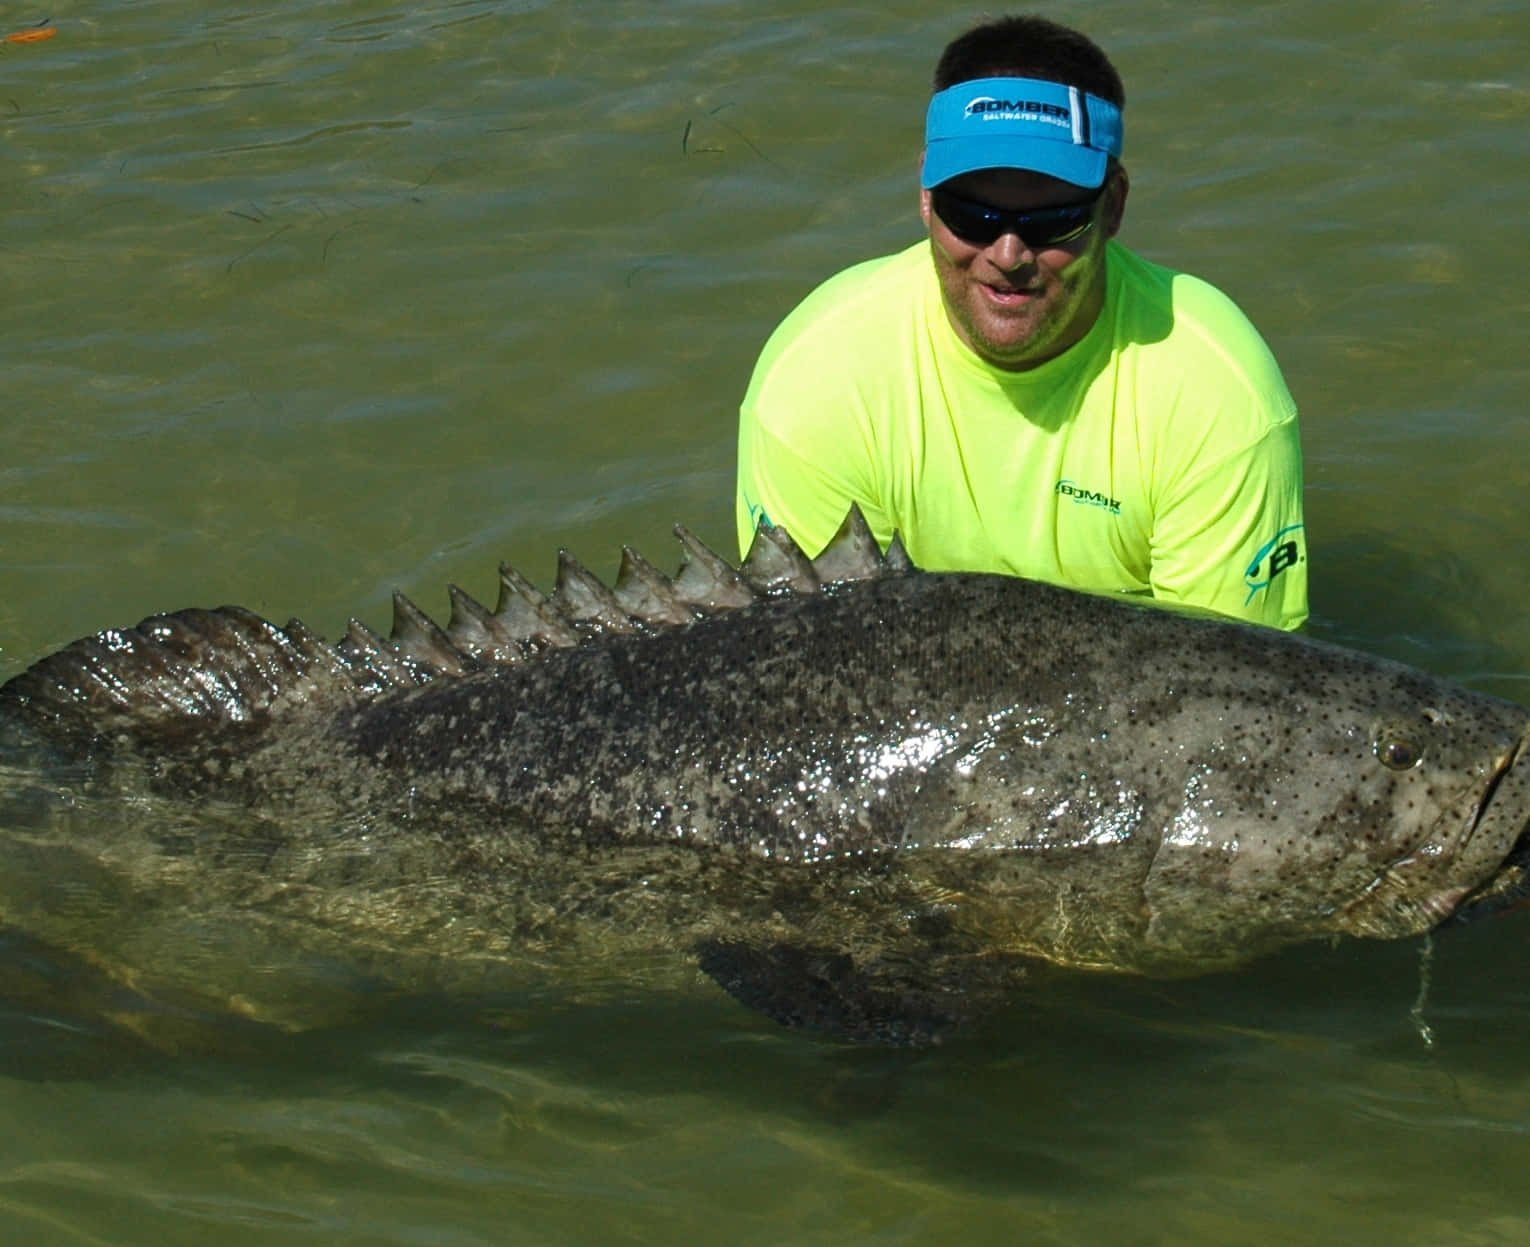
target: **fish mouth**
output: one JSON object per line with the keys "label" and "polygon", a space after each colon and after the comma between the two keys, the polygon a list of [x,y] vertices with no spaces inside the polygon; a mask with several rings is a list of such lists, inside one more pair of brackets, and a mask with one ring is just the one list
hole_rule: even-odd
{"label": "fish mouth", "polygon": [[1439,924],[1439,928],[1461,925],[1492,915],[1513,912],[1530,906],[1530,824],[1528,824],[1507,856],[1487,883],[1464,897],[1452,913]]}
{"label": "fish mouth", "polygon": [[[1530,906],[1530,818],[1521,825],[1512,846],[1484,884],[1464,895],[1451,914],[1438,924],[1438,928],[1461,925],[1492,915],[1516,911]],[[1480,799],[1468,838],[1475,836],[1485,823],[1494,821],[1489,809],[1509,775],[1523,757],[1530,768],[1530,752],[1522,739],[1491,778]]]}

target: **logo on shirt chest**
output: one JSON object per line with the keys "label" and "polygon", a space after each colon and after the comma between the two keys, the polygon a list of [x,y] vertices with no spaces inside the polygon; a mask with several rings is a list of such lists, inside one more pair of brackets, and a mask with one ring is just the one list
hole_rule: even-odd
{"label": "logo on shirt chest", "polygon": [[1121,511],[1121,502],[1103,493],[1090,490],[1067,479],[1062,479],[1055,484],[1055,493],[1060,496],[1069,498],[1077,505],[1086,505],[1101,509],[1118,516]]}

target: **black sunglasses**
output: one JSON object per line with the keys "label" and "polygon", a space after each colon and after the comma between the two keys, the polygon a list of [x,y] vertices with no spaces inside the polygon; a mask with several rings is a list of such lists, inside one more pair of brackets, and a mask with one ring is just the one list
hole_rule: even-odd
{"label": "black sunglasses", "polygon": [[1005,210],[963,197],[939,185],[931,191],[933,211],[956,237],[975,246],[986,247],[1006,233],[1015,233],[1028,249],[1035,250],[1061,245],[1079,238],[1094,225],[1094,209],[1105,189],[1104,184],[1086,199],[1072,203],[1023,211]]}

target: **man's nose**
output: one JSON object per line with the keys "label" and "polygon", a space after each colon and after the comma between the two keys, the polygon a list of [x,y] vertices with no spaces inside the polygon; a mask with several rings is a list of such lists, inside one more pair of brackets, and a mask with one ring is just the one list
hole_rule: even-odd
{"label": "man's nose", "polygon": [[1034,253],[1015,232],[1010,231],[1000,235],[988,248],[990,259],[1000,270],[1011,271],[1034,259]]}

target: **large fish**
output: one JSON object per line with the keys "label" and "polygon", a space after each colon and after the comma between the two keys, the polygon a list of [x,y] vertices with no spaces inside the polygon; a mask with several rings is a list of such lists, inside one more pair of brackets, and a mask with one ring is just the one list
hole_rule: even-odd
{"label": "large fish", "polygon": [[557,589],[546,598],[509,568],[493,613],[453,588],[453,619],[443,632],[400,597],[391,638],[356,625],[332,646],[295,621],[282,629],[237,608],[175,613],[85,639],[42,661],[0,688],[0,738],[7,750],[0,922],[88,957],[161,1000],[216,998],[260,1017],[304,1025],[322,1016],[316,979],[361,974],[397,991],[476,990],[529,976],[647,975],[656,964],[697,964],[738,999],[781,1021],[857,1039],[922,1043],[1002,998],[1037,964],[1148,974],[1199,973],[1316,936],[1403,937],[1520,901],[1530,851],[1529,711],[1388,661],[1296,636],[995,575],[920,573],[896,549],[883,556],[854,512],[833,544],[814,562],[768,528],[737,571],[681,530],[687,561],[671,580],[628,550],[614,590],[563,555]]}

